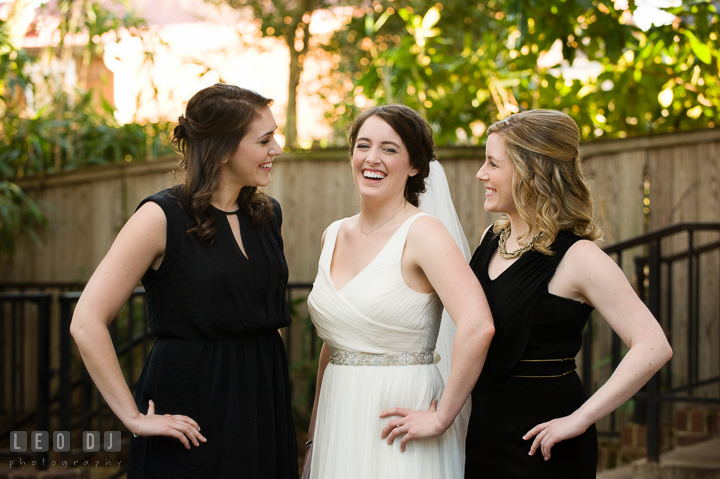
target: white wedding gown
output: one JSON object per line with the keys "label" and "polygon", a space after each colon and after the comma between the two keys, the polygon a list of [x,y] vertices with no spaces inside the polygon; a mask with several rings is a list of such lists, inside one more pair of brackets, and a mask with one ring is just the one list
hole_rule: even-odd
{"label": "white wedding gown", "polygon": [[392,445],[380,438],[381,432],[391,418],[379,418],[380,412],[393,406],[426,411],[434,398],[440,399],[444,388],[444,382],[433,358],[443,307],[436,293],[428,294],[417,292],[406,285],[401,273],[401,259],[408,231],[412,223],[426,213],[418,213],[404,222],[372,262],[340,290],[336,290],[330,276],[330,266],[339,229],[343,220],[336,221],[328,228],[317,275],[308,303],[311,316],[320,337],[331,350],[332,358],[325,371],[320,393],[314,436],[310,477],[318,479],[405,479],[450,479],[463,477],[463,459],[457,425],[453,425],[439,438],[411,440],[404,453],[400,451],[400,440],[396,439]]}

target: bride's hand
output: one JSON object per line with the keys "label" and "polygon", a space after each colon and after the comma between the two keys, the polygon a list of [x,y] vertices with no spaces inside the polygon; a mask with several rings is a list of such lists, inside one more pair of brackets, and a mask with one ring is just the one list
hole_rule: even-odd
{"label": "bride's hand", "polygon": [[389,421],[383,430],[381,435],[381,439],[388,438],[388,444],[392,444],[395,438],[404,435],[401,440],[401,451],[404,452],[408,442],[413,439],[436,437],[441,435],[446,431],[449,426],[444,426],[437,412],[437,399],[433,399],[430,408],[426,411],[418,411],[401,408],[393,408],[383,411],[379,417],[400,416],[399,418]]}

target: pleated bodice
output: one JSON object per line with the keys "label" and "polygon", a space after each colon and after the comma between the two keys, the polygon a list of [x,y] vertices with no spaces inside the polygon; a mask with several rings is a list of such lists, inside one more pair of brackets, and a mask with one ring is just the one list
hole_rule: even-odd
{"label": "pleated bodice", "polygon": [[[415,220],[426,213],[418,213],[404,222],[368,266],[338,291],[330,278],[331,263],[342,219],[328,228],[313,289],[308,299],[308,308],[319,335],[330,349],[344,350],[339,361],[333,362],[333,353],[324,373],[319,394],[310,479],[395,479],[400,478],[433,479],[440,478],[453,479],[462,477],[462,456],[458,431],[454,424],[440,437],[412,440],[401,453],[399,439],[389,446],[379,435],[390,419],[379,417],[381,412],[392,407],[426,411],[434,399],[442,400],[444,381],[430,351],[435,349],[443,308],[438,295],[421,293],[411,289],[402,278],[401,262],[408,231]],[[430,358],[428,362],[395,360],[398,356],[402,358]],[[353,362],[359,357],[366,361]]]}
{"label": "pleated bodice", "polygon": [[320,337],[330,347],[344,350],[374,353],[391,352],[410,352],[426,350],[434,350],[442,313],[442,303],[436,293],[426,294],[411,289],[404,281],[401,271],[401,259],[409,228],[415,220],[426,213],[418,213],[404,222],[374,259],[356,276],[338,291],[335,287],[330,275],[330,267],[340,226],[344,220],[338,220],[329,226],[319,262],[318,273],[308,303],[311,316]]}

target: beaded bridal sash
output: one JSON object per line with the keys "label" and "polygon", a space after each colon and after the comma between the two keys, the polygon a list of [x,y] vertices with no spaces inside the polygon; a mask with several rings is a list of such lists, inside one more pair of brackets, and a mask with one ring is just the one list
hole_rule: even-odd
{"label": "beaded bridal sash", "polygon": [[330,357],[330,363],[337,365],[348,366],[397,366],[426,365],[435,364],[434,351],[404,352],[372,353],[358,352],[354,352],[331,348]]}

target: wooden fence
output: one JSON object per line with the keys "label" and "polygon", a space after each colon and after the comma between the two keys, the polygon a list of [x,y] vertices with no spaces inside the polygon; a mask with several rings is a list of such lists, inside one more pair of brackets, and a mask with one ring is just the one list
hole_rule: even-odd
{"label": "wooden fence", "polygon": [[[584,168],[592,189],[598,217],[604,227],[606,244],[612,244],[677,222],[720,221],[720,128],[616,140],[608,140],[582,144]],[[24,179],[20,185],[39,205],[50,221],[41,248],[29,243],[20,243],[14,260],[0,262],[0,279],[3,283],[22,282],[85,282],[109,249],[115,236],[143,198],[177,182],[175,158],[159,158],[144,162],[91,168],[49,176]],[[312,282],[316,273],[321,233],[333,220],[359,212],[359,205],[349,166],[347,151],[338,149],[286,154],[276,159],[268,192],[280,201],[283,208],[285,244],[291,282]],[[447,172],[455,205],[472,248],[479,243],[480,232],[496,218],[482,209],[484,186],[474,176],[484,160],[483,147],[439,148],[438,155]],[[700,298],[703,361],[703,375],[719,375],[720,353],[718,346],[720,307],[717,297]],[[671,338],[676,348],[682,347],[688,319],[679,300],[673,320],[677,337]],[[710,283],[710,290],[720,291],[717,272],[720,268],[720,257],[716,254],[704,259],[714,273],[700,279]],[[602,345],[610,342],[610,329],[601,322],[596,337]],[[678,360],[672,364],[679,377],[683,376],[686,366]],[[597,374],[605,378],[610,372],[608,367],[599,367]],[[684,278],[678,275],[676,289],[682,292]],[[718,241],[708,235],[697,238],[699,242]],[[629,262],[626,271],[633,282],[632,271]],[[297,324],[298,334],[306,326]],[[593,358],[601,364],[602,358]]]}
{"label": "wooden fence", "polygon": [[[606,245],[643,234],[645,216],[650,231],[681,221],[717,221],[720,217],[720,129],[695,131],[588,143],[583,145],[584,168],[595,198],[597,216],[604,225]],[[144,162],[91,168],[21,181],[20,186],[39,204],[49,220],[49,227],[39,248],[28,242],[20,243],[14,260],[0,262],[0,278],[5,282],[46,282],[86,281],[109,248],[115,237],[142,198],[177,182],[175,158],[160,158]],[[359,206],[345,150],[322,150],[315,152],[282,155],[276,159],[268,192],[280,201],[284,214],[284,233],[291,281],[313,281],[316,272],[321,233],[333,220],[359,212]],[[483,147],[439,148],[438,155],[447,172],[456,208],[471,245],[478,244],[480,231],[496,217],[483,211],[484,187],[474,177],[484,158]],[[649,205],[642,204],[647,195]]]}

